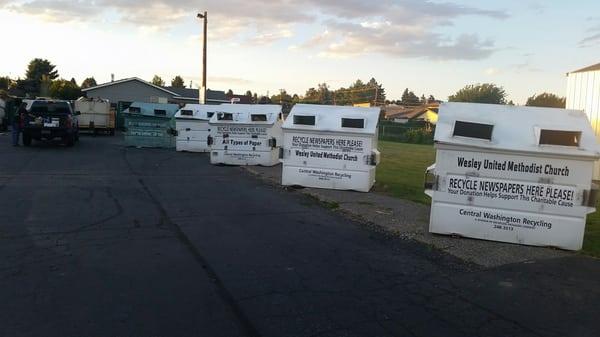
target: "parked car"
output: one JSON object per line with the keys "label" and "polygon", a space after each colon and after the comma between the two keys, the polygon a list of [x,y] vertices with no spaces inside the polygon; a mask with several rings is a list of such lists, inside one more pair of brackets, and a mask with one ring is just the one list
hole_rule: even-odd
{"label": "parked car", "polygon": [[79,139],[79,130],[77,114],[73,110],[71,104],[67,101],[40,99],[34,100],[24,100],[27,113],[24,119],[23,142],[24,146],[30,146],[33,139],[38,140],[46,139],[51,140],[59,137],[67,146],[73,146]]}

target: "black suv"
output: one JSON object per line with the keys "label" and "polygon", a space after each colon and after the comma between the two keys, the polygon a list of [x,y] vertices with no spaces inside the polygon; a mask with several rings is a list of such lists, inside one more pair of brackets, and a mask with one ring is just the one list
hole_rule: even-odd
{"label": "black suv", "polygon": [[64,143],[68,146],[73,146],[75,142],[79,140],[79,131],[77,113],[74,113],[70,103],[66,101],[36,99],[24,101],[25,107],[27,111],[24,122],[23,137],[23,145],[30,146],[33,139],[40,140],[44,139],[51,140],[55,138],[61,138]]}

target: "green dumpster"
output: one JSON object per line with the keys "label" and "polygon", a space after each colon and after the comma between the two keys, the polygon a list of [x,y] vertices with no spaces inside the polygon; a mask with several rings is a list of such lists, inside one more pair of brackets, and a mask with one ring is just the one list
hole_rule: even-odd
{"label": "green dumpster", "polygon": [[120,130],[124,129],[124,116],[123,114],[126,109],[133,103],[131,102],[118,101],[116,108],[116,128]]}
{"label": "green dumpster", "polygon": [[174,116],[180,107],[176,104],[161,104],[133,102],[130,107],[123,112],[125,128],[125,142],[126,146],[161,148],[175,148],[175,121]]}

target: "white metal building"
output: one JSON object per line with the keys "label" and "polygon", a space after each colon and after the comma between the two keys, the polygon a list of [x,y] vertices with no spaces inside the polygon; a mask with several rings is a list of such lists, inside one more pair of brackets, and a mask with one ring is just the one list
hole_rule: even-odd
{"label": "white metal building", "polygon": [[[600,63],[571,72],[567,74],[567,84],[566,109],[582,110],[586,113],[598,140],[600,140]],[[594,179],[600,179],[600,164],[596,163],[594,171]]]}

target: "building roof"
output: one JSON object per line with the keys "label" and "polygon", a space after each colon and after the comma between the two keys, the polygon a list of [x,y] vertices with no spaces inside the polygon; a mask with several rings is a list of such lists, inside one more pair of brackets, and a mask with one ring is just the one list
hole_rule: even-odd
{"label": "building roof", "polygon": [[[543,155],[551,155],[600,158],[600,147],[596,142],[596,138],[586,115],[583,111],[548,108],[487,104],[465,103],[441,103],[434,139],[437,144],[444,144],[483,149],[487,151],[510,151]],[[572,132],[580,135],[576,146],[555,145],[539,144],[544,130],[549,137],[549,133],[559,134],[567,132]],[[456,122],[463,122],[463,128],[470,128],[469,132],[476,133],[485,129],[492,134],[490,140],[464,136],[455,135]],[[485,125],[492,125],[491,130]]]}
{"label": "building roof", "polygon": [[571,73],[589,72],[592,71],[599,71],[600,69],[600,63],[593,65],[583,68],[570,72]]}
{"label": "building roof", "polygon": [[[264,104],[223,104],[219,105],[214,105],[214,111],[215,113],[209,121],[210,124],[251,124],[274,125],[279,119],[282,108],[280,105]],[[222,120],[220,116],[228,113],[233,115],[231,120]],[[253,115],[265,115],[263,120],[253,120]]]}
{"label": "building roof", "polygon": [[143,80],[137,77],[130,77],[132,78],[127,78],[115,81],[105,83],[95,86],[83,89],[81,91],[85,92],[101,88],[110,86],[124,83],[134,81],[136,81],[167,93],[174,96],[179,96],[178,94],[163,87],[155,85],[149,82]]}
{"label": "building roof", "polygon": [[244,95],[239,95],[235,94],[233,95],[226,95],[226,99],[230,100],[235,99],[240,99],[235,103],[240,104],[252,104],[252,97],[251,97]]}
{"label": "building roof", "polygon": [[[199,97],[199,89],[184,88],[166,87],[158,86],[137,77],[132,77],[105,83],[99,85],[83,89],[81,90],[85,92],[101,88],[124,83],[134,81],[147,85],[164,92],[176,98],[190,100],[198,101]],[[207,100],[215,101],[224,103],[229,101],[226,97],[224,91],[217,91],[208,89],[206,95]]]}
{"label": "building roof", "polygon": [[[190,99],[198,101],[199,97],[199,89],[186,88],[166,87],[164,89],[175,93],[178,98],[186,99]],[[224,91],[219,91],[207,89],[206,96],[207,100],[223,102],[229,102],[226,96]]]}
{"label": "building roof", "polygon": [[[323,131],[347,133],[375,134],[377,129],[380,111],[379,107],[368,108],[362,107],[340,106],[302,104],[301,104],[296,104],[284,122],[283,127],[285,129],[318,131]],[[363,128],[345,127],[342,125],[342,119],[364,119]],[[295,124],[296,116],[314,116],[314,125],[309,125]]]}
{"label": "building roof", "polygon": [[402,119],[406,119],[410,120],[418,117],[422,115],[428,111],[432,111],[433,112],[438,113],[439,105],[435,104],[436,105],[424,105],[416,107],[410,108],[398,109],[394,109],[390,111],[386,109],[386,118]]}

